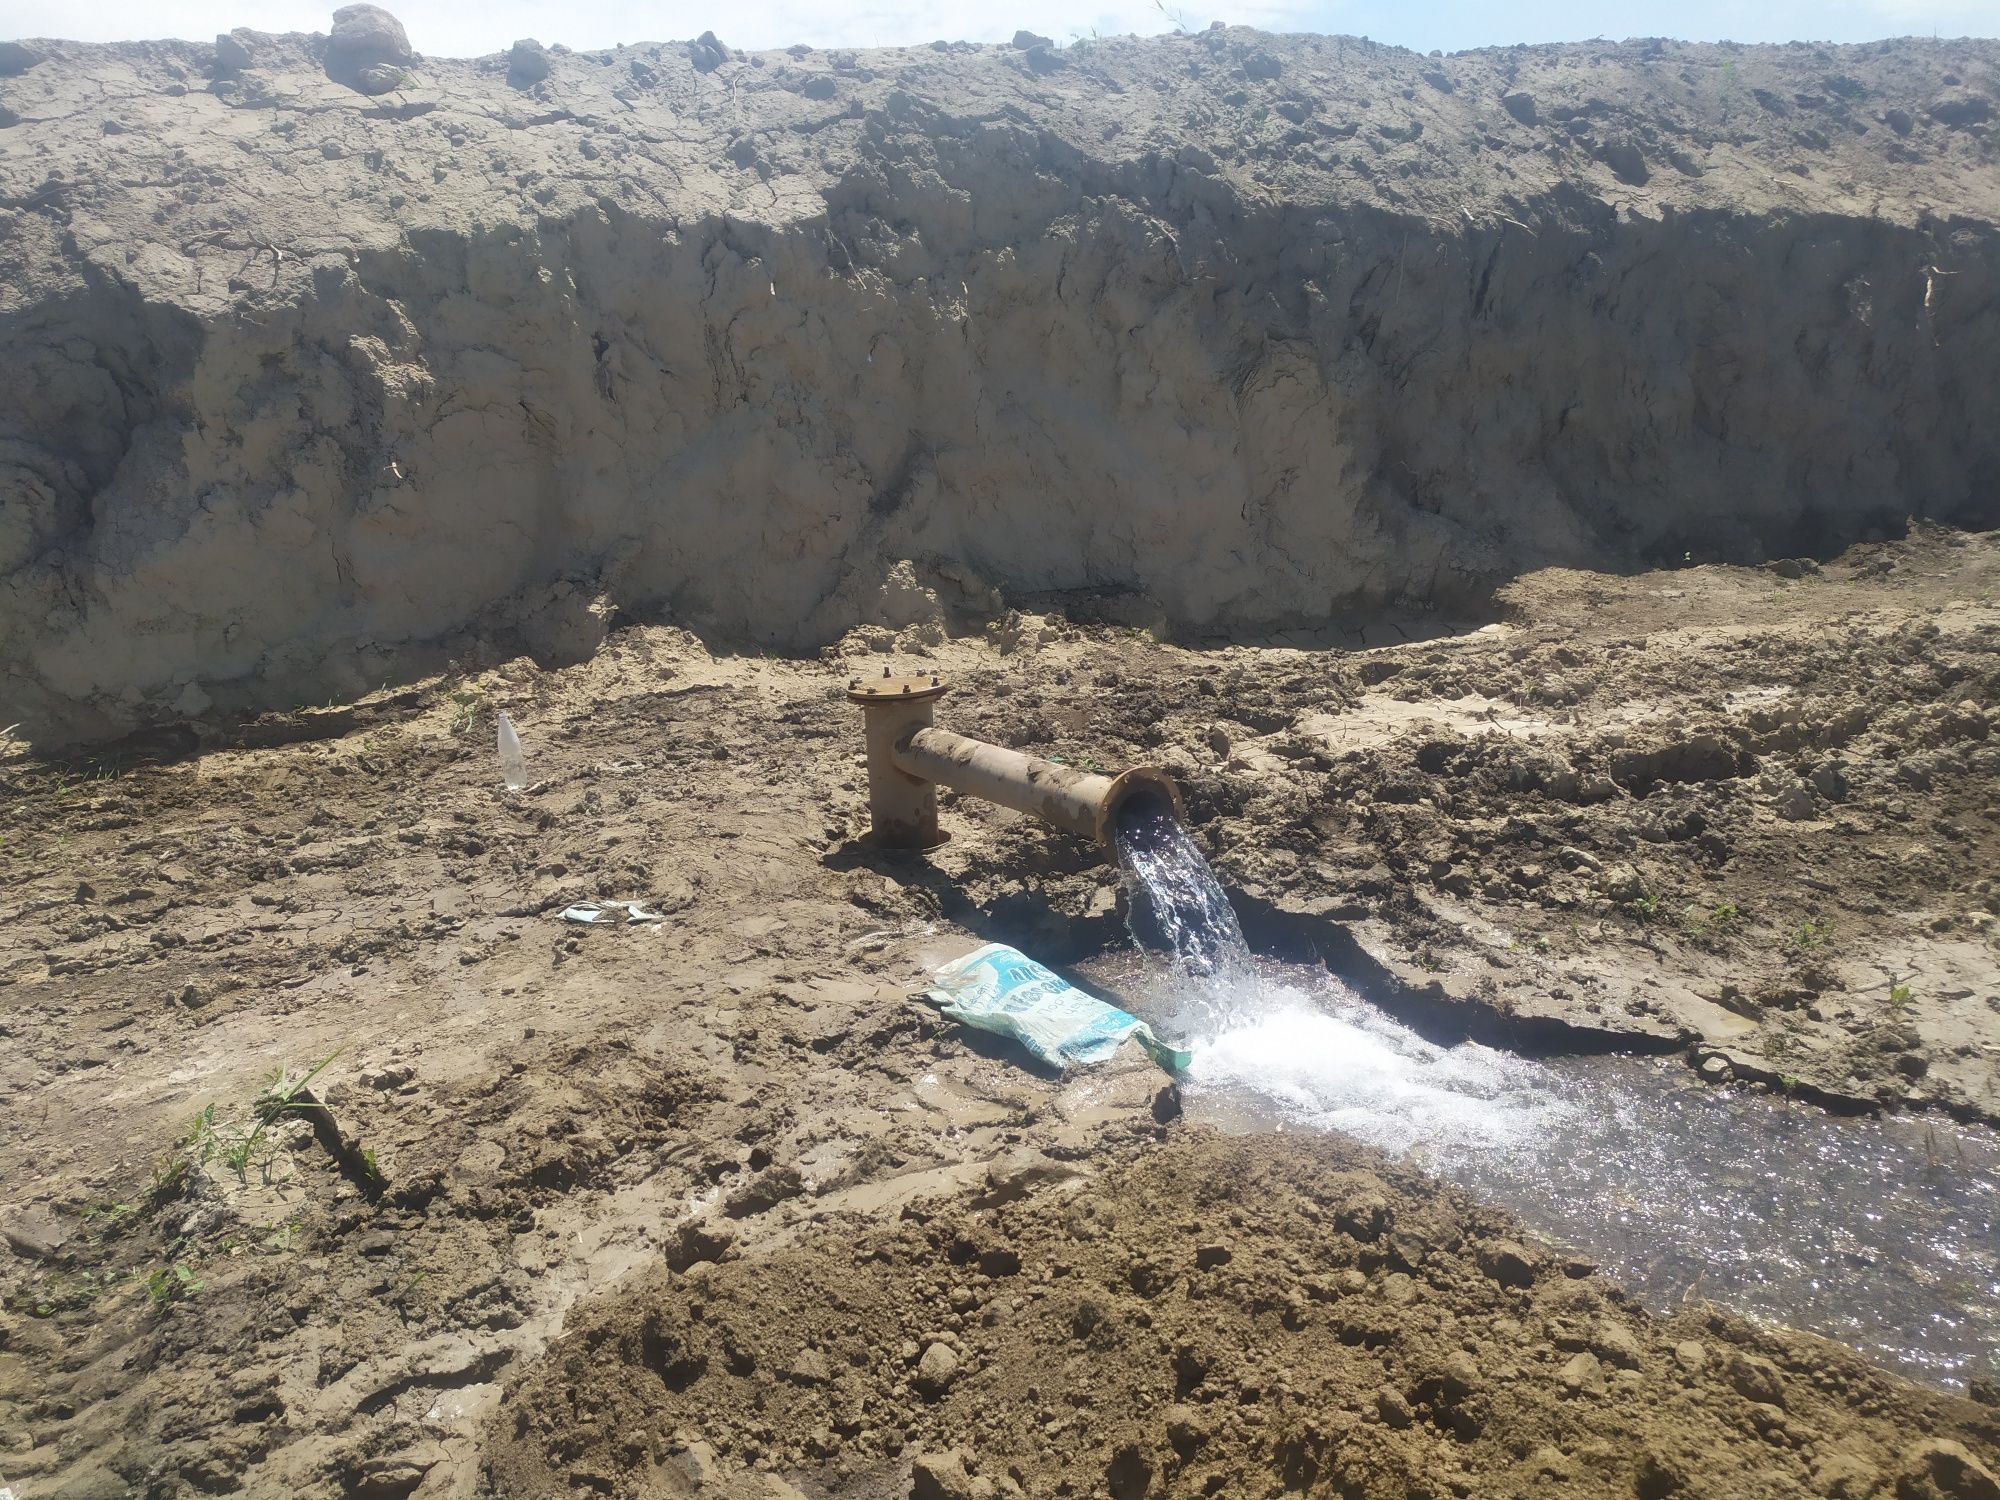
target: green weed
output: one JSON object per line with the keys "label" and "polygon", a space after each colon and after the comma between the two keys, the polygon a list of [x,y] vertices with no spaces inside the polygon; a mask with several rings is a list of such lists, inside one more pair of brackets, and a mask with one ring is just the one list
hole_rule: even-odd
{"label": "green weed", "polygon": [[213,1101],[194,1118],[178,1147],[156,1162],[153,1171],[153,1197],[156,1202],[168,1201],[184,1192],[189,1174],[218,1160],[246,1183],[251,1165],[259,1159],[260,1147],[269,1152],[269,1128],[288,1112],[315,1107],[316,1103],[299,1098],[308,1085],[339,1057],[344,1048],[339,1048],[302,1075],[294,1078],[290,1069],[280,1069],[252,1101],[252,1123],[247,1127],[218,1119]]}
{"label": "green weed", "polygon": [[450,733],[456,736],[470,732],[485,715],[488,705],[488,697],[484,690],[474,685],[469,684],[453,691],[449,697],[456,710],[449,726]]}
{"label": "green weed", "polygon": [[5,1304],[10,1310],[35,1318],[49,1318],[65,1312],[83,1311],[123,1279],[116,1273],[87,1271],[54,1271],[46,1274],[31,1288],[24,1288],[8,1297]]}
{"label": "green weed", "polygon": [[1094,774],[1108,774],[1107,768],[1093,757],[1087,754],[1052,754],[1047,758],[1053,763],[1070,766]]}
{"label": "green weed", "polygon": [[1833,924],[1829,919],[1808,919],[1793,933],[1793,940],[1800,948],[1811,950],[1825,945],[1832,938]]}
{"label": "green weed", "polygon": [[115,1234],[126,1219],[130,1218],[136,1211],[134,1204],[122,1202],[101,1202],[87,1205],[81,1210],[81,1216],[92,1239],[101,1242]]}
{"label": "green weed", "polygon": [[147,1277],[145,1285],[149,1296],[156,1307],[163,1309],[173,1303],[186,1300],[200,1293],[206,1284],[185,1265],[176,1261],[156,1270]]}

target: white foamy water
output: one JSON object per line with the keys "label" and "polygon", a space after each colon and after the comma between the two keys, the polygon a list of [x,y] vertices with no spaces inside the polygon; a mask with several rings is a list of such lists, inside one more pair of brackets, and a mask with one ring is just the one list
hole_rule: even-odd
{"label": "white foamy water", "polygon": [[1444,1049],[1389,1020],[1331,980],[1317,998],[1295,986],[1265,979],[1250,1015],[1199,1045],[1189,1079],[1213,1115],[1259,1125],[1275,1123],[1316,1130],[1336,1130],[1392,1153],[1418,1152],[1434,1160],[1472,1153],[1507,1153],[1531,1142],[1571,1108],[1543,1085],[1531,1064],[1474,1043]]}
{"label": "white foamy water", "polygon": [[[1183,1089],[1188,1118],[1232,1130],[1337,1132],[1400,1157],[1521,1217],[1537,1234],[1586,1254],[1659,1310],[1696,1295],[1738,1312],[1822,1333],[1917,1376],[1955,1385],[1991,1369],[2000,1341],[2000,1139],[1989,1130],[1924,1119],[1847,1120],[1778,1097],[1699,1084],[1679,1059],[1523,1058],[1471,1043],[1440,1047],[1394,1021],[1323,970],[1256,961],[1250,984],[1213,1008],[1235,1018],[1201,1038]],[[1156,996],[1176,1007],[1188,979],[1171,967],[1130,954],[1089,964],[1086,972],[1137,1014],[1154,1019]]]}
{"label": "white foamy water", "polygon": [[1196,846],[1165,809],[1143,808],[1118,833],[1119,856],[1134,884],[1134,936],[1151,927],[1172,951],[1163,962],[1132,953],[1085,966],[1130,1011],[1195,1044],[1184,1092],[1188,1117],[1228,1128],[1337,1132],[1396,1155],[1515,1213],[1545,1237],[1587,1253],[1656,1308],[1695,1294],[1736,1311],[1822,1333],[1918,1376],[1952,1384],[2000,1370],[2000,1142],[1994,1131],[1923,1119],[1843,1120],[1781,1098],[1698,1084],[1679,1061],[1596,1057],[1526,1059],[1467,1042],[1441,1047],[1399,1024],[1324,970],[1252,959],[1228,900]]}

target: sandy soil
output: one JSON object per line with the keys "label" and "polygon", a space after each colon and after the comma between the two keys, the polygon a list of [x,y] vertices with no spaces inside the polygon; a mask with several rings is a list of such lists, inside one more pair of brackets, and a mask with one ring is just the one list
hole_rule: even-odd
{"label": "sandy soil", "polygon": [[[1123,940],[1117,878],[1095,850],[986,806],[946,798],[954,840],[926,861],[868,851],[849,673],[922,663],[955,679],[941,722],[1073,762],[1160,761],[1181,777],[1194,824],[1265,946],[1314,945],[1416,1025],[1541,1050],[1670,1049],[1718,1086],[1791,1088],[1823,1101],[2000,1115],[2000,981],[1994,929],[2000,538],[1925,529],[1815,565],[1525,576],[1496,618],[1202,649],[1091,621],[1106,603],[1075,595],[968,637],[862,629],[819,660],[718,657],[672,626],[616,628],[593,661],[556,671],[501,659],[348,705],[175,733],[79,762],[0,760],[1,1167],[0,1478],[25,1496],[739,1494],[1402,1494],[1992,1495],[2000,1432],[1991,1402],[1914,1387],[1821,1342],[1691,1309],[1659,1322],[1503,1221],[1387,1161],[1333,1144],[1226,1143],[1183,1125],[1169,1080],[1136,1058],[1068,1081],[1041,1077],[909,998],[929,966],[988,936],[1067,962]],[[491,745],[497,709],[519,722],[537,785],[505,794]],[[583,930],[558,914],[586,897],[646,900],[660,923]],[[330,1058],[297,1107],[257,1130],[259,1091]]]}

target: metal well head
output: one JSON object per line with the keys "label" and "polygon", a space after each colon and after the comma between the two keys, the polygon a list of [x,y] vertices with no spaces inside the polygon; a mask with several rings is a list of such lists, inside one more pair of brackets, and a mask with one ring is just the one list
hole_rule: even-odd
{"label": "metal well head", "polygon": [[935,699],[950,690],[950,684],[937,674],[889,675],[886,669],[880,677],[859,676],[850,679],[847,690],[849,700],[865,708],[876,707],[891,703],[907,703]]}

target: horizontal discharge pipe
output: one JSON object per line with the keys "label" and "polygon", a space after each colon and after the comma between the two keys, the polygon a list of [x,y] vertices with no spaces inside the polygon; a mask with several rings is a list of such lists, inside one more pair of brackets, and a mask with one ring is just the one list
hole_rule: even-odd
{"label": "horizontal discharge pipe", "polygon": [[1164,772],[1148,767],[1133,768],[1117,776],[1088,772],[983,742],[932,725],[933,704],[950,688],[937,676],[892,677],[886,670],[880,679],[850,681],[847,697],[864,711],[872,841],[890,847],[927,849],[945,841],[938,824],[936,790],[940,785],[1035,817],[1112,850],[1119,809],[1137,797],[1151,797],[1180,815],[1178,788]]}
{"label": "horizontal discharge pipe", "polygon": [[1133,796],[1148,792],[1176,806],[1175,788],[1163,772],[1139,767],[1116,777],[1078,770],[932,726],[913,730],[892,751],[896,766],[907,774],[1039,818],[1051,825],[1111,848],[1118,809]]}

